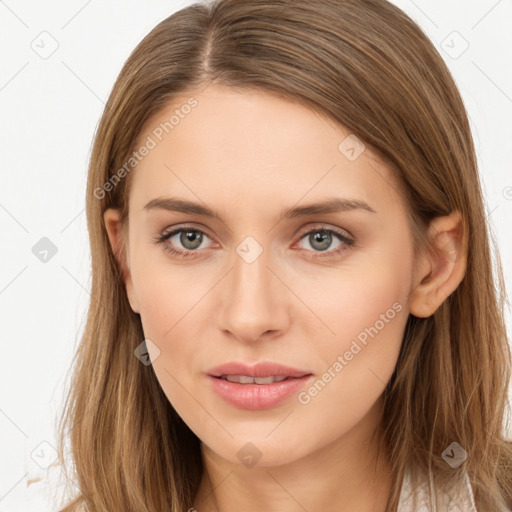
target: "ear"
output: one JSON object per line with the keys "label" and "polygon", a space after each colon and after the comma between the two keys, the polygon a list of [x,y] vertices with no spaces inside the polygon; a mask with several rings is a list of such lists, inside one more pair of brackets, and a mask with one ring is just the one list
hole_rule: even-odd
{"label": "ear", "polygon": [[431,316],[445,300],[458,286],[465,275],[467,260],[467,237],[464,231],[462,218],[460,212],[456,211],[447,216],[437,217],[431,221],[428,231],[428,237],[433,247],[433,252],[427,251],[422,256],[416,272],[415,280],[410,296],[409,310],[415,317],[424,318]]}
{"label": "ear", "polygon": [[129,251],[122,237],[122,226],[120,220],[120,212],[118,209],[110,208],[104,212],[103,216],[106,229],[113,253],[120,267],[126,289],[129,302],[132,309],[135,313],[140,313],[138,302],[133,285],[129,263]]}

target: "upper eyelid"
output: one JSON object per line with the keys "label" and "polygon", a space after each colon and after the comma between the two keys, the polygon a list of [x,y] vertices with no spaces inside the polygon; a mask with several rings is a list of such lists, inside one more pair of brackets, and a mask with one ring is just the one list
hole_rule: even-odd
{"label": "upper eyelid", "polygon": [[179,225],[176,227],[172,227],[164,229],[161,233],[161,238],[171,238],[171,234],[173,236],[182,231],[188,230],[192,231],[196,231],[201,233],[207,236],[211,239],[214,238],[208,234],[207,230],[193,226],[186,225],[180,226]]}

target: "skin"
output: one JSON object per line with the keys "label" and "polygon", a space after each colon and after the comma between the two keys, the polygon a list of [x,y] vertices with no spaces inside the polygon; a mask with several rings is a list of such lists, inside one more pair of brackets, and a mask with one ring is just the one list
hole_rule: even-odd
{"label": "skin", "polygon": [[[428,231],[439,247],[435,257],[423,256],[414,264],[413,243],[406,206],[393,173],[367,148],[352,162],[337,147],[351,132],[306,107],[258,91],[243,91],[211,84],[206,90],[186,93],[147,122],[139,136],[140,143],[192,95],[199,103],[137,166],[132,175],[126,262],[120,258],[130,305],[140,316],[146,338],[155,344],[161,353],[151,353],[154,370],[169,401],[201,441],[205,472],[195,501],[189,505],[199,511],[292,511],[305,510],[383,512],[393,484],[387,456],[373,468],[372,458],[387,451],[370,445],[382,408],[382,393],[395,367],[409,313],[423,318],[431,315],[462,280],[466,263],[459,213],[434,219]],[[204,371],[228,361],[274,361],[309,371],[319,378],[367,327],[372,326],[395,302],[402,308],[307,405],[299,403],[296,394],[273,409],[251,411],[230,406],[211,390]],[[363,209],[279,220],[282,208],[313,203],[335,196],[368,202],[375,213]],[[142,209],[150,200],[172,196],[206,205],[219,213],[223,221],[186,213]],[[154,238],[184,223],[207,233],[196,244],[176,234],[166,244],[198,253],[194,259],[170,255]],[[346,245],[333,235],[330,246],[304,234],[323,225],[356,238],[355,246]],[[119,254],[121,235],[118,210],[108,209],[103,216],[114,254]],[[235,249],[248,236],[253,237],[264,251],[249,265]],[[247,468],[236,455],[250,441],[262,455],[256,465]],[[456,248],[456,258],[446,252],[451,242]]]}

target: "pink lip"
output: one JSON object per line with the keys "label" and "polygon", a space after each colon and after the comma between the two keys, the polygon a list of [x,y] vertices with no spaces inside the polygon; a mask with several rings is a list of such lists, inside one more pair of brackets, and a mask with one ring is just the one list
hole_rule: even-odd
{"label": "pink lip", "polygon": [[[228,403],[238,408],[256,410],[269,408],[277,405],[300,390],[312,376],[311,372],[288,367],[275,363],[259,363],[251,367],[244,364],[233,362],[210,369],[207,373],[208,378],[214,391]],[[242,384],[230,382],[221,378],[220,375],[243,375],[255,377],[282,376],[288,377],[286,380],[269,384]]]}

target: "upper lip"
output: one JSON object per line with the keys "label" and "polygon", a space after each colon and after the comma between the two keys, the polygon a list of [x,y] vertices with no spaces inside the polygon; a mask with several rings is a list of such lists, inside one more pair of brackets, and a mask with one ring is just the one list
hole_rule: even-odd
{"label": "upper lip", "polygon": [[212,376],[217,377],[224,375],[239,375],[255,377],[285,376],[290,377],[301,377],[312,373],[309,371],[290,367],[274,362],[260,362],[251,366],[241,362],[231,362],[214,367],[208,370],[207,373]]}

